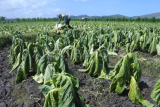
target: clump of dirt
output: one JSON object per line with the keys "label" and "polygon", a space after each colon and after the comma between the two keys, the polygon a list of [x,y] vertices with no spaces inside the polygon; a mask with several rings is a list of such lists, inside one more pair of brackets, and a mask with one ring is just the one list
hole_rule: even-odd
{"label": "clump of dirt", "polygon": [[27,100],[27,94],[28,94],[27,90],[23,84],[24,83],[19,83],[21,84],[17,84],[20,86],[16,86],[14,90],[13,90],[11,95],[15,98],[14,105],[24,102]]}
{"label": "clump of dirt", "polygon": [[20,104],[24,106],[22,107],[39,107],[43,106],[45,100],[44,96],[40,90],[39,91],[38,86],[42,85],[40,84],[39,84],[35,81],[31,78],[33,77],[30,77],[26,80],[25,80],[22,82],[18,84],[17,84],[12,92],[12,96],[15,98],[13,106],[14,105],[18,105]]}
{"label": "clump of dirt", "polygon": [[44,96],[40,90],[37,88],[42,84],[39,84],[30,77],[22,82],[18,84],[14,84],[14,81],[16,77],[16,70],[11,74],[9,74],[10,70],[12,69],[12,65],[9,62],[9,57],[8,59],[9,51],[9,47],[8,47],[1,50],[0,51],[0,107],[42,107],[44,103]]}
{"label": "clump of dirt", "polygon": [[14,78],[10,73],[9,75],[9,71],[10,71],[12,67],[9,63],[9,60],[7,56],[8,56],[9,52],[8,53],[9,48],[5,48],[2,50],[0,50],[0,107],[12,107],[13,105],[13,101],[14,99],[11,95],[11,93],[13,89],[13,85],[11,83],[14,79]]}

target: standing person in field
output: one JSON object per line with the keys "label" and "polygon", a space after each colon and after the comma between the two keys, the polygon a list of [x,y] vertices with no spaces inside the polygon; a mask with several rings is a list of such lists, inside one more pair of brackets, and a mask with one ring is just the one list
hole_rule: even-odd
{"label": "standing person in field", "polygon": [[58,25],[59,23],[60,25],[61,20],[65,20],[64,21],[63,23],[67,24],[69,28],[73,28],[69,25],[69,23],[71,19],[72,18],[68,15],[63,13],[64,14],[57,14],[57,16],[59,19]]}

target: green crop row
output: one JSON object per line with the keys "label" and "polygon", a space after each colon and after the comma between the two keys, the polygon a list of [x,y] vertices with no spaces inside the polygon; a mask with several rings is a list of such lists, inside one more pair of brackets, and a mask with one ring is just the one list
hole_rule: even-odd
{"label": "green crop row", "polygon": [[[138,86],[142,73],[140,65],[135,54],[131,53],[135,48],[139,49],[143,51],[147,51],[151,54],[156,50],[158,56],[160,49],[159,47],[160,43],[160,30],[158,24],[132,23],[100,23],[102,22],[94,23],[90,22],[88,23],[72,22],[71,25],[75,28],[74,30],[64,29],[59,36],[57,40],[53,38],[42,32],[38,34],[35,43],[30,43],[26,42],[23,37],[21,32],[13,33],[12,44],[10,52],[10,60],[13,67],[10,73],[14,71],[17,67],[17,74],[15,82],[18,83],[27,78],[28,72],[33,72],[33,78],[39,83],[44,83],[39,88],[43,93],[45,97],[45,102],[44,107],[58,107],[56,106],[65,107],[82,107],[87,106],[84,102],[82,97],[77,91],[79,84],[77,79],[69,68],[63,56],[65,54],[72,60],[73,64],[78,63],[83,63],[83,66],[87,66],[87,69],[79,69],[83,72],[87,72],[91,76],[98,76],[98,78],[103,78],[107,79],[112,80],[110,87],[110,92],[116,92],[120,95],[126,87],[130,88],[128,95],[131,101],[135,104],[141,104],[148,107],[153,107],[154,105],[144,99]],[[116,54],[115,52],[117,47],[125,47],[127,54],[117,63],[115,67],[108,66],[109,61],[108,54]],[[160,106],[160,97],[159,90],[160,78],[159,78],[151,94],[151,98]],[[77,32],[79,29],[83,29],[82,33]],[[130,25],[135,24],[134,27]]]}

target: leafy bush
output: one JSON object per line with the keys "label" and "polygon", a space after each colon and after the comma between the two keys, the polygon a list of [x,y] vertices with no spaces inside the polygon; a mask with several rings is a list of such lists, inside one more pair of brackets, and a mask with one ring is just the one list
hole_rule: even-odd
{"label": "leafy bush", "polygon": [[144,99],[138,86],[139,82],[140,82],[141,74],[141,68],[136,56],[132,53],[129,53],[125,55],[116,65],[113,71],[110,72],[110,76],[109,76],[112,80],[112,82],[110,86],[110,88],[111,92],[115,92],[114,91],[118,93],[119,94],[121,94],[128,85],[130,89],[130,90],[128,95],[130,99],[133,103],[138,104],[140,103],[145,106],[151,107],[154,105],[145,100]]}
{"label": "leafy bush", "polygon": [[79,85],[78,79],[67,73],[60,73],[58,74],[53,74],[52,78],[45,83],[44,85],[40,86],[39,87],[39,88],[43,93],[46,98],[45,101],[44,107],[86,107],[86,106],[83,100],[84,100],[82,96],[77,92],[77,87],[78,89]]}

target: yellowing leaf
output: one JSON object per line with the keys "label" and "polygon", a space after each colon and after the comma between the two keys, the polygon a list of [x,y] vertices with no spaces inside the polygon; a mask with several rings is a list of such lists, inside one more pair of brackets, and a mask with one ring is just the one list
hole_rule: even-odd
{"label": "yellowing leaf", "polygon": [[144,100],[143,96],[138,86],[136,81],[133,76],[131,76],[131,80],[130,84],[129,88],[130,86],[130,90],[128,94],[128,95],[130,99],[134,104],[139,104],[140,102],[143,106],[148,107],[153,107],[154,105],[146,100]]}

